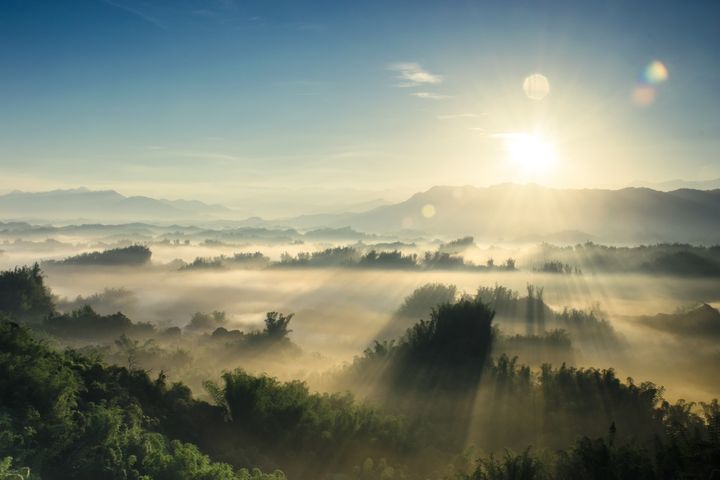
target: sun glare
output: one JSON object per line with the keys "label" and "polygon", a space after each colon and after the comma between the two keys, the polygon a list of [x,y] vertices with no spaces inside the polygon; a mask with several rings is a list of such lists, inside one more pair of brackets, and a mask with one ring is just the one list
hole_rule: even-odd
{"label": "sun glare", "polygon": [[556,162],[556,153],[553,144],[540,134],[516,133],[504,136],[509,163],[526,175],[536,175],[544,173],[551,169]]}

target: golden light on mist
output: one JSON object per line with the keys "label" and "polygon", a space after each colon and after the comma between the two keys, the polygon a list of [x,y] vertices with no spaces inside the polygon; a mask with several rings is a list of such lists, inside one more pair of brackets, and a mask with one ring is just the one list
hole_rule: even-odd
{"label": "golden light on mist", "polygon": [[527,97],[533,100],[539,101],[545,98],[550,92],[550,87],[549,80],[543,74],[536,73],[525,78],[523,84],[523,89]]}

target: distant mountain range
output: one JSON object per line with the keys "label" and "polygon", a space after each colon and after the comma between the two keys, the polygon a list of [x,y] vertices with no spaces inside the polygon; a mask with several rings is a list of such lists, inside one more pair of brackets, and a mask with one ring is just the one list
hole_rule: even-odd
{"label": "distant mountain range", "polygon": [[663,192],[645,188],[629,188],[618,190],[584,189],[555,189],[534,185],[503,184],[485,188],[438,186],[414,195],[405,201],[356,214],[307,216],[288,220],[287,223],[300,228],[350,226],[356,230],[379,233],[410,231],[448,236],[473,235],[482,241],[501,242],[557,241],[572,243],[587,240],[606,242],[674,242],[720,243],[720,190],[709,191],[685,189]]}
{"label": "distant mountain range", "polygon": [[11,218],[48,221],[82,220],[111,222],[138,221],[175,221],[220,218],[228,218],[233,216],[233,211],[221,205],[210,205],[196,200],[174,200],[156,199],[144,196],[125,196],[113,190],[94,191],[84,188],[57,190],[42,192],[28,192],[16,191],[0,196],[0,218],[5,219]]}
{"label": "distant mountain range", "polygon": [[675,179],[662,182],[655,182],[635,181],[629,186],[636,187],[641,187],[664,191],[670,191],[680,189],[696,189],[705,190],[720,189],[720,178],[698,181],[692,181],[680,179]]}
{"label": "distant mountain range", "polygon": [[211,205],[196,201],[155,199],[141,196],[126,197],[114,191],[93,191],[85,189],[61,190],[34,193],[14,192],[0,196],[0,220],[17,219],[41,219],[58,222],[76,219],[86,219],[102,223],[146,221],[160,223],[178,222],[232,226],[285,227],[306,229],[350,227],[362,232],[400,235],[407,238],[416,235],[452,237],[471,235],[485,242],[536,242],[575,243],[583,241],[641,243],[671,242],[720,243],[720,190],[704,190],[682,189],[666,192],[643,188],[628,188],[617,190],[587,189],[556,189],[533,185],[502,184],[490,187],[453,186],[437,186],[416,194],[402,202],[377,207],[363,212],[301,216],[277,220],[264,220],[256,217],[240,221],[236,212],[221,205]]}

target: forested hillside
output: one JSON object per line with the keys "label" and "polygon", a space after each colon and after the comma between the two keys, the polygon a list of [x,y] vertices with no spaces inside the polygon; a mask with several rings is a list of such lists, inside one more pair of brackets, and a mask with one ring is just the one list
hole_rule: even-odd
{"label": "forested hillside", "polygon": [[[360,402],[350,393],[315,393],[302,381],[285,382],[239,369],[225,371],[218,382],[205,382],[206,400],[199,400],[185,384],[169,381],[165,372],[107,364],[102,358],[62,348],[62,341],[47,325],[70,323],[82,333],[74,314],[64,317],[57,314],[38,267],[3,272],[0,337],[0,451],[5,471],[34,478],[273,479],[289,478],[442,479],[709,478],[720,466],[720,408],[716,400],[699,404],[664,401],[662,388],[649,382],[620,381],[611,369],[542,366],[539,370],[521,364],[497,350],[493,322],[496,308],[508,308],[501,290],[478,293],[477,297],[444,301],[397,340],[376,343],[350,365],[333,374],[334,386],[360,393],[367,400]],[[288,343],[290,316],[268,314],[265,349],[279,338]],[[196,325],[216,320],[197,320]]]}

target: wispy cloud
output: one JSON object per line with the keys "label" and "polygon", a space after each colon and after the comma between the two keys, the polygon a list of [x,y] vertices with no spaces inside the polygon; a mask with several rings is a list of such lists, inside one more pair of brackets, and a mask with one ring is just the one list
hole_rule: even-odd
{"label": "wispy cloud", "polygon": [[459,113],[455,114],[450,114],[440,115],[436,118],[441,121],[453,120],[458,119],[477,118],[486,114],[464,113]]}
{"label": "wispy cloud", "polygon": [[430,92],[413,92],[411,95],[421,98],[425,99],[434,100],[441,100],[451,98],[450,96],[446,95],[438,94]]}
{"label": "wispy cloud", "polygon": [[443,79],[442,75],[434,74],[422,68],[419,64],[410,62],[401,62],[388,65],[388,69],[397,73],[397,78],[402,82],[396,85],[397,87],[406,88],[424,85],[442,83]]}

